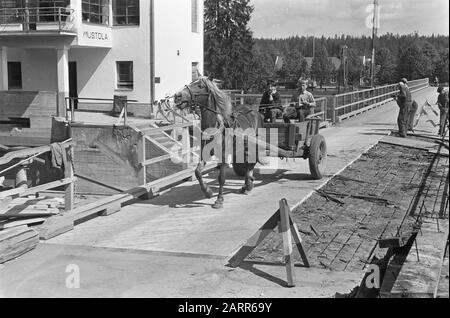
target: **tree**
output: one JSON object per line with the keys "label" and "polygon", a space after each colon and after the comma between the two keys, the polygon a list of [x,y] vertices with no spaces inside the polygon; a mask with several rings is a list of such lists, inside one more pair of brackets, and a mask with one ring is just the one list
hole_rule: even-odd
{"label": "tree", "polygon": [[308,64],[306,60],[302,55],[299,50],[293,48],[287,55],[284,60],[283,67],[278,73],[279,77],[285,80],[291,81],[295,81],[302,77],[308,77]]}
{"label": "tree", "polygon": [[334,70],[334,66],[329,58],[327,50],[324,45],[318,45],[316,49],[316,54],[312,62],[311,70],[311,74],[314,78],[320,82],[320,87],[322,88],[324,82],[329,79],[332,75]]}
{"label": "tree", "polygon": [[343,84],[358,85],[360,81],[364,74],[365,66],[361,57],[357,55],[356,51],[350,47],[345,50],[345,63],[342,63],[340,67],[338,72],[339,78],[344,79],[344,67],[346,74],[346,82],[348,82]]}
{"label": "tree", "polygon": [[434,69],[434,65],[433,61],[431,57],[423,47],[416,41],[404,50],[400,52],[400,58],[398,66],[398,71],[399,77],[404,77],[410,80],[420,79],[432,76]]}
{"label": "tree", "polygon": [[446,51],[441,52],[438,62],[436,63],[435,74],[438,78],[441,83],[444,82],[449,82],[449,49],[444,50]]}
{"label": "tree", "polygon": [[248,88],[250,84],[250,77],[254,65],[253,54],[253,44],[252,33],[247,26],[250,20],[254,8],[249,4],[251,0],[209,0],[205,2],[205,68],[208,73],[224,81],[224,86],[230,88]]}
{"label": "tree", "polygon": [[394,83],[397,79],[396,71],[397,65],[394,56],[390,50],[386,48],[382,48],[376,53],[376,57],[375,59],[377,67],[376,79],[378,84],[390,84]]}

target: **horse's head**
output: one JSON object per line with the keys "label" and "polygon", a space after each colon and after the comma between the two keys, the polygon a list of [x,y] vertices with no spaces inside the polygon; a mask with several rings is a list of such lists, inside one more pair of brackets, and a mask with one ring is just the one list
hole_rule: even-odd
{"label": "horse's head", "polygon": [[175,93],[174,98],[176,107],[180,109],[184,109],[187,107],[191,108],[196,105],[200,104],[201,105],[206,105],[208,100],[209,92],[208,87],[206,83],[206,78],[201,77],[196,81],[192,82],[191,84],[187,85],[179,91]]}

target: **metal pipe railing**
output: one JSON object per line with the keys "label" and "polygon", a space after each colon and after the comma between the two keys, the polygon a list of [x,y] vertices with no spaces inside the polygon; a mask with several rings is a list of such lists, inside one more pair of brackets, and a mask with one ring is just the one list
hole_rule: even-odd
{"label": "metal pipe railing", "polygon": [[[39,26],[44,26],[43,31],[49,31],[49,27],[44,27],[46,25],[53,24],[57,26],[57,31],[72,31],[75,27],[74,21],[75,11],[72,9],[64,7],[29,7],[27,8],[6,8],[0,9],[0,32],[15,31],[31,32],[40,31]],[[15,26],[18,25],[19,29],[11,28],[11,26]]]}
{"label": "metal pipe railing", "polygon": [[[65,100],[66,105],[65,110],[65,116],[66,121],[74,122],[75,120],[75,100],[78,104],[79,101],[96,101],[113,102],[114,104],[115,100],[114,99],[94,98],[86,98],[70,97],[66,97]],[[138,103],[138,101],[136,100],[130,100],[126,99],[125,101],[124,99],[124,107],[122,111],[123,115],[124,122],[124,126],[127,126],[127,121],[128,103]],[[69,112],[70,114],[70,119],[69,116]]]}
{"label": "metal pipe railing", "polygon": [[[374,105],[378,105],[390,101],[392,95],[398,91],[398,84],[393,84],[357,91],[334,95],[333,100],[333,109],[332,118],[334,124],[342,117],[345,117],[345,115],[369,108]],[[429,86],[429,78],[425,79],[415,80],[409,82],[408,85],[412,92],[425,88]]]}

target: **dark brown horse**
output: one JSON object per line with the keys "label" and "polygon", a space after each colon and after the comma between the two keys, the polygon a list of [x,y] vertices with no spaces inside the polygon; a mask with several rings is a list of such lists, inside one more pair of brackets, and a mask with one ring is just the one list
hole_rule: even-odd
{"label": "dark brown horse", "polygon": [[[259,128],[262,128],[262,121],[257,108],[253,108],[245,106],[241,106],[233,108],[231,102],[230,97],[219,89],[211,80],[206,77],[200,77],[198,80],[186,86],[180,91],[175,94],[175,103],[179,109],[183,109],[188,108],[199,113],[201,120],[201,131],[204,132],[211,129],[214,129],[225,138],[225,129],[230,128],[234,129],[238,128],[249,131],[254,131],[256,136]],[[244,148],[243,162],[236,162],[236,152],[233,157],[233,167],[237,170],[242,171],[245,176],[245,183],[240,192],[247,195],[254,187],[254,182],[253,171],[258,159],[252,161],[248,159],[248,140],[246,140]],[[207,198],[213,198],[213,192],[203,180],[202,173],[208,159],[203,156],[203,149],[212,140],[202,140],[200,161],[196,169],[195,174],[199,182],[201,189]],[[222,158],[219,158],[219,192],[217,200],[212,208],[218,209],[222,208],[224,200],[223,193],[223,189],[225,182],[225,170],[226,166],[225,151],[222,151]],[[233,147],[236,151],[236,137],[233,138]],[[222,142],[224,148],[226,142]]]}

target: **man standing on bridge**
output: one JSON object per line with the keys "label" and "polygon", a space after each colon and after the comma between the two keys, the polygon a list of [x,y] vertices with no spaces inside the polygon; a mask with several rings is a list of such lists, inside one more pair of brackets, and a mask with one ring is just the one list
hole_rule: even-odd
{"label": "man standing on bridge", "polygon": [[314,109],[316,106],[316,102],[312,94],[307,91],[308,82],[304,80],[299,80],[300,87],[300,91],[298,96],[293,96],[291,102],[295,103],[288,107],[283,115],[283,120],[284,118],[285,123],[290,123],[290,119],[298,118],[299,122],[304,122],[308,116],[314,113]]}
{"label": "man standing on bridge", "polygon": [[448,119],[449,111],[449,98],[448,93],[444,88],[443,86],[440,86],[437,91],[439,94],[437,103],[440,111],[440,125],[439,134],[440,136],[444,136]]}
{"label": "man standing on bridge", "polygon": [[416,113],[418,109],[418,105],[417,102],[412,100],[412,95],[410,89],[408,85],[408,81],[406,78],[402,78],[401,81],[405,86],[406,91],[406,95],[407,113],[408,111],[407,118],[407,131],[413,131],[414,127],[414,120]]}
{"label": "man standing on bridge", "polygon": [[407,138],[408,122],[408,114],[411,102],[411,94],[408,88],[402,79],[398,85],[399,92],[393,96],[397,103],[399,107],[399,113],[397,121],[399,130],[399,136],[403,138]]}

